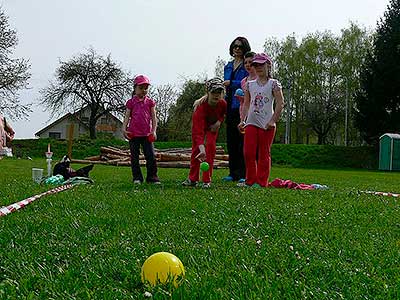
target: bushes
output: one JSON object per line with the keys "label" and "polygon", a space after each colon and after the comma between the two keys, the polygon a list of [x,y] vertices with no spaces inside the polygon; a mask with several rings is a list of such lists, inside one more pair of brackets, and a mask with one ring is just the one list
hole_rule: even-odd
{"label": "bushes", "polygon": [[[272,149],[272,164],[287,165],[294,167],[309,168],[359,168],[376,169],[378,165],[378,155],[372,147],[351,147],[320,145],[311,145],[293,144],[289,145],[281,144],[273,144]],[[16,157],[26,158],[27,156],[40,158],[44,158],[44,154],[47,150],[47,145],[51,143],[51,149],[54,153],[53,159],[57,160],[67,153],[67,141],[63,140],[43,139],[31,139],[29,140],[15,140],[13,143],[13,152]],[[98,139],[94,140],[88,139],[80,139],[74,141],[72,154],[73,158],[80,159],[90,156],[99,155],[101,146],[113,146],[128,149],[129,145],[127,141],[112,139]],[[171,148],[191,147],[191,142],[156,142],[155,147],[160,149]],[[226,151],[225,144],[219,143],[218,145],[224,146]]]}
{"label": "bushes", "polygon": [[307,168],[359,168],[376,169],[378,165],[378,155],[372,147],[351,147],[322,145],[311,145],[293,144],[289,145],[281,144],[274,144],[272,147],[272,162],[275,164],[290,165],[288,166]]}

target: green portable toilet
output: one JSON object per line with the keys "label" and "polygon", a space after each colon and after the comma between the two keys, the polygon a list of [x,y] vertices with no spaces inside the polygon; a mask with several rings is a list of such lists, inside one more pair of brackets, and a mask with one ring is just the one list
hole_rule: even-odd
{"label": "green portable toilet", "polygon": [[380,138],[379,164],[379,170],[387,170],[391,171],[396,170],[400,170],[400,134],[385,133]]}

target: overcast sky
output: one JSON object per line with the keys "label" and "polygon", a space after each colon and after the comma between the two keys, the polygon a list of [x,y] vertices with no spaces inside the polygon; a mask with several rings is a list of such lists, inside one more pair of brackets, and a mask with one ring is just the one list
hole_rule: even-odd
{"label": "overcast sky", "polygon": [[[17,30],[19,43],[14,53],[16,57],[23,57],[30,60],[32,77],[30,81],[30,89],[21,93],[21,98],[24,103],[37,101],[39,89],[45,87],[52,78],[60,60],[67,60],[91,47],[104,56],[108,54],[126,70],[134,74],[142,73],[148,75],[154,85],[169,83],[180,85],[182,76],[195,77],[199,74],[213,76],[216,58],[229,59],[228,46],[236,36],[248,37],[253,51],[262,51],[266,37],[284,38],[294,32],[299,39],[311,32],[329,30],[337,34],[352,21],[373,30],[389,4],[389,0],[281,0],[277,1],[257,0],[253,1],[187,0],[70,0],[66,1],[52,0],[0,0],[0,5],[8,17],[11,27]],[[16,134],[16,138],[33,138],[35,133],[48,124],[49,114],[36,105],[28,121],[12,121]]]}

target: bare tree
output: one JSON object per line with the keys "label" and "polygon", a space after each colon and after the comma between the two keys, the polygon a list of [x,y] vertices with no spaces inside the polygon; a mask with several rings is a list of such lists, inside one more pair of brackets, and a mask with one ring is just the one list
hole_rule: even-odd
{"label": "bare tree", "polygon": [[66,62],[61,61],[59,66],[56,71],[56,78],[54,82],[50,82],[49,86],[41,91],[42,96],[41,103],[48,110],[55,114],[59,115],[64,112],[75,112],[87,106],[90,110],[89,125],[90,138],[96,138],[96,124],[98,119],[102,116],[112,112],[121,113],[125,108],[125,101],[130,95],[133,88],[133,84],[128,73],[126,73],[111,59],[110,55],[103,57],[97,54],[94,49],[90,49],[85,53],[77,56]]}
{"label": "bare tree", "polygon": [[220,78],[223,79],[224,77],[224,68],[227,63],[225,60],[221,59],[222,58],[218,56],[216,60],[215,72],[215,76]]}
{"label": "bare tree", "polygon": [[175,104],[178,97],[178,93],[173,85],[169,84],[157,86],[151,89],[149,95],[156,103],[157,114],[158,120],[158,134],[159,140],[166,140],[168,136],[167,123],[171,107]]}
{"label": "bare tree", "polygon": [[178,94],[173,85],[169,84],[157,86],[150,90],[150,97],[155,101],[157,105],[157,110],[158,120],[159,125],[162,126],[166,124],[168,119],[169,111],[172,105],[176,103],[176,101]]}
{"label": "bare tree", "polygon": [[11,57],[13,51],[18,42],[16,31],[10,28],[7,17],[0,7],[0,111],[8,114],[10,117],[15,119],[26,118],[29,112],[31,112],[31,104],[22,104],[18,98],[18,91],[27,88],[28,82],[31,75],[28,71],[30,67],[29,61],[23,58],[19,59]]}

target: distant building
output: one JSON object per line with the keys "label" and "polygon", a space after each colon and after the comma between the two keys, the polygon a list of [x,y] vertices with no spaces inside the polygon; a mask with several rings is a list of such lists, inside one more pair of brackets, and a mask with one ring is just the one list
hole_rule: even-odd
{"label": "distant building", "polygon": [[[52,123],[35,133],[35,136],[41,138],[68,139],[68,131],[71,124],[74,124],[74,139],[84,134],[89,136],[89,125],[88,127],[90,111],[88,107],[86,107],[81,110],[75,113],[68,113]],[[108,113],[97,120],[96,129],[97,133],[108,133],[112,134],[115,138],[124,139],[121,131],[122,127],[122,122],[116,117],[110,113]]]}

